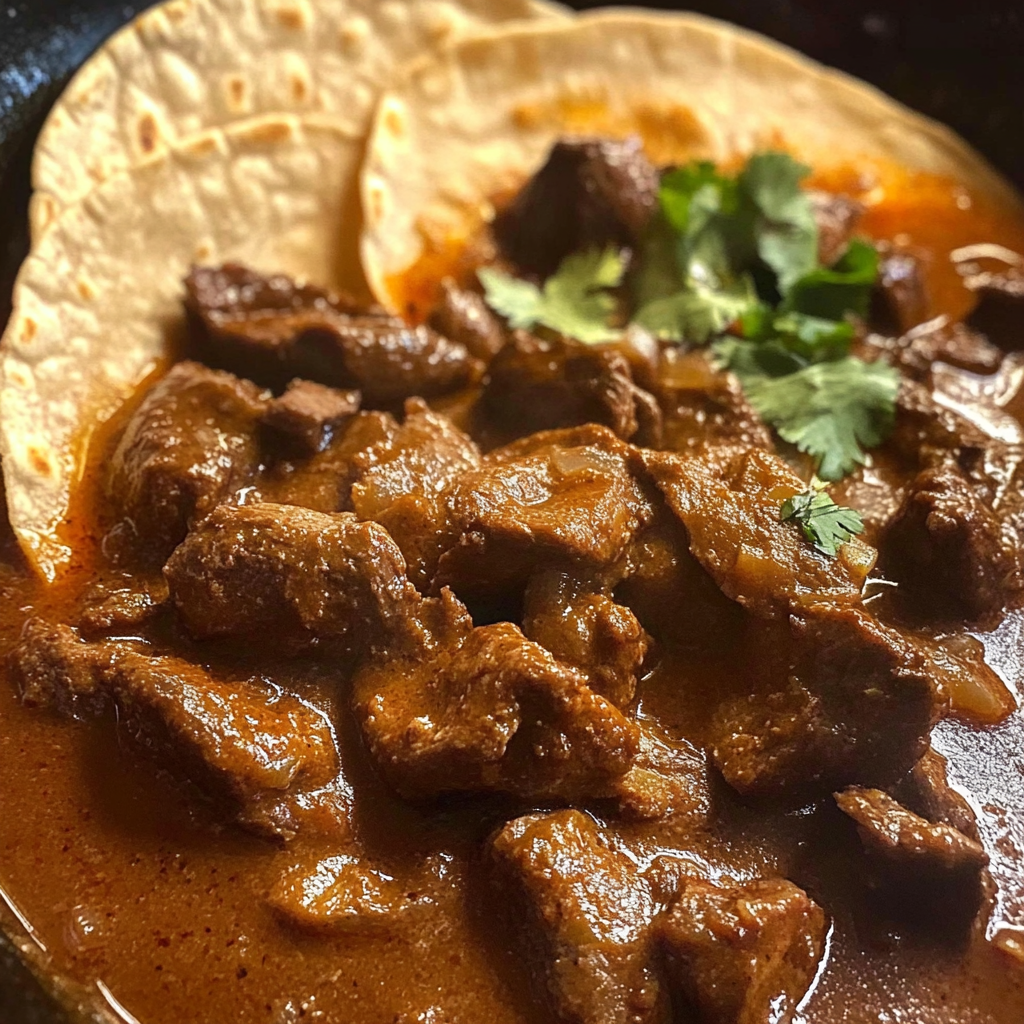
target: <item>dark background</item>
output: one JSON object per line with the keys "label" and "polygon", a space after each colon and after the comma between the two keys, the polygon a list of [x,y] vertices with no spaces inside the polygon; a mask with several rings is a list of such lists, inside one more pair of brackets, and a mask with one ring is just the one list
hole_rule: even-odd
{"label": "dark background", "polygon": [[[909,105],[954,127],[1018,184],[1024,187],[1024,3],[1020,0],[974,0],[970,3],[941,0],[716,0],[686,4],[663,1],[646,5],[667,8],[683,7],[712,14],[768,34],[824,62],[865,78]],[[106,36],[150,3],[145,0],[0,0],[0,328],[7,317],[11,281],[25,250],[29,160],[32,142],[43,117],[71,73]],[[56,1024],[40,992],[0,945],[0,1024]],[[574,7],[603,6],[583,0]]]}

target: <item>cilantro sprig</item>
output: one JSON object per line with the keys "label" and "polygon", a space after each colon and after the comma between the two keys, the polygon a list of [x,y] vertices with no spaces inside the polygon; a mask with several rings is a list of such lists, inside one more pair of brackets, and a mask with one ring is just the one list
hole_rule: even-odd
{"label": "cilantro sprig", "polygon": [[820,265],[817,226],[810,198],[801,186],[810,169],[781,152],[767,152],[752,156],[736,175],[723,173],[711,162],[694,162],[662,174],[658,208],[626,274],[626,260],[612,248],[574,254],[540,287],[489,267],[478,272],[489,304],[515,327],[544,327],[591,344],[617,340],[622,331],[612,325],[632,321],[666,342],[711,346],[718,366],[736,373],[751,404],[780,437],[814,458],[818,475],[825,480],[839,479],[866,461],[866,450],[883,442],[893,426],[898,373],[884,362],[867,364],[852,354],[855,317],[865,317],[879,269],[875,247],[856,239],[832,266]]}
{"label": "cilantro sprig", "polygon": [[863,531],[864,525],[860,515],[854,510],[838,505],[823,490],[814,487],[788,499],[781,505],[780,518],[782,522],[794,522],[798,525],[806,540],[819,552],[829,557],[835,557],[841,546]]}

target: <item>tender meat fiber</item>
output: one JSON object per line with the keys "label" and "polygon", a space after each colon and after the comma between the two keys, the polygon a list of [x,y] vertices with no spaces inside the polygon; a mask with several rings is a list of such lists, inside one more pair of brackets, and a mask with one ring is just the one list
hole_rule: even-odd
{"label": "tender meat fiber", "polygon": [[946,823],[934,823],[912,812],[882,790],[851,787],[835,795],[837,805],[855,824],[865,855],[866,883],[881,898],[885,913],[891,916],[913,915],[931,920],[954,921],[965,925],[975,916],[985,893],[984,869],[990,859],[979,842]]}
{"label": "tender meat fiber", "polygon": [[342,391],[309,381],[294,380],[288,386],[284,394],[270,401],[263,416],[263,423],[283,438],[300,449],[310,452],[320,452],[332,438],[336,429],[359,411],[361,396],[358,391]]}
{"label": "tender meat fiber", "polygon": [[659,400],[665,414],[664,447],[683,453],[695,453],[708,445],[731,445],[763,448],[767,451],[774,451],[771,431],[749,403],[735,375],[714,370],[704,353],[696,351],[677,355],[667,362],[658,387]]}
{"label": "tender meat fiber", "polygon": [[129,421],[111,459],[105,488],[116,509],[132,523],[145,552],[163,558],[183,539],[190,525],[222,502],[235,500],[253,481],[260,464],[258,429],[267,398],[251,383],[191,362],[178,363],[149,391]]}
{"label": "tender meat fiber", "polygon": [[269,894],[268,904],[283,921],[303,931],[344,935],[357,935],[390,930],[414,905],[395,879],[368,864],[365,858],[346,854],[324,858],[311,869],[304,864],[298,865],[282,877]]}
{"label": "tender meat fiber", "polygon": [[540,572],[530,581],[524,597],[523,630],[527,637],[540,644],[560,660],[576,667],[585,673],[589,687],[621,707],[627,705],[634,696],[638,674],[649,646],[649,639],[630,609],[616,603],[598,581],[557,569]]}
{"label": "tender meat fiber", "polygon": [[979,839],[976,817],[970,805],[964,797],[950,786],[947,776],[947,763],[945,758],[933,749],[929,749],[908,775],[893,788],[893,794],[902,805],[931,822],[950,826],[974,841]]}
{"label": "tender meat fiber", "polygon": [[240,821],[257,831],[289,837],[295,833],[300,809],[290,805],[296,790],[323,787],[337,775],[337,755],[330,727],[325,718],[291,696],[277,695],[267,687],[253,682],[219,682],[200,668],[176,658],[152,658],[129,650],[116,657],[104,682],[119,711],[119,726],[173,774],[194,782],[204,793],[233,807]]}
{"label": "tender meat fiber", "polygon": [[591,425],[577,430],[544,432],[489,455],[481,469],[463,474],[447,492],[445,501],[459,541],[440,558],[435,585],[448,585],[465,599],[521,587],[539,570],[560,565],[587,572],[597,571],[615,562],[626,550],[633,537],[653,516],[653,506],[633,472],[637,451],[622,443],[606,428]]}
{"label": "tender meat fiber", "polygon": [[671,509],[687,530],[690,551],[728,597],[759,617],[776,617],[808,598],[846,602],[857,601],[866,576],[874,564],[875,551],[856,540],[844,545],[836,558],[826,558],[809,546],[797,528],[780,521],[779,508],[784,498],[804,490],[804,484],[780,459],[762,450],[716,448],[697,458],[664,453],[645,452],[644,461]]}
{"label": "tender meat fiber", "polygon": [[933,665],[924,652],[899,633],[880,624],[860,607],[809,603],[786,623],[754,626],[748,634],[747,676],[750,692],[726,699],[714,714],[709,745],[714,762],[730,785],[743,794],[806,794],[853,783],[887,785],[899,779],[923,756],[941,705]]}
{"label": "tender meat fiber", "polygon": [[947,455],[982,451],[995,440],[978,427],[939,402],[927,387],[904,379],[897,394],[894,428],[885,446],[911,467],[922,468],[944,461]]}
{"label": "tender meat fiber", "polygon": [[350,302],[313,287],[297,288],[284,277],[265,279],[235,264],[217,268],[194,268],[186,281],[186,308],[190,316],[194,345],[205,361],[240,373],[276,389],[297,377],[339,388],[359,388],[368,404],[392,403],[414,395],[436,395],[462,387],[481,372],[481,365],[469,355],[465,347],[442,336],[426,326],[411,327],[378,309],[354,310]]}
{"label": "tender meat fiber", "polygon": [[499,883],[508,894],[521,942],[546,1001],[559,1019],[576,1024],[641,1024],[668,1020],[667,1001],[652,968],[652,922],[658,908],[650,887],[631,858],[615,849],[591,817],[573,809],[528,816],[509,822],[494,838],[491,850]]}
{"label": "tender meat fiber", "polygon": [[229,636],[281,645],[305,646],[320,640],[342,641],[356,656],[401,643],[421,599],[407,578],[402,554],[384,529],[347,513],[329,515],[296,507],[266,503],[243,507],[223,506],[196,527],[172,556],[164,570],[175,607],[186,629],[197,639]]}
{"label": "tender meat fiber", "polygon": [[911,482],[902,505],[880,542],[882,573],[900,584],[899,594],[923,614],[943,618],[962,618],[976,621],[998,614],[1008,599],[1021,590],[1020,565],[1022,556],[1016,531],[1007,531],[990,506],[985,503],[954,462],[943,467],[924,470]]}
{"label": "tender meat fiber", "polygon": [[706,758],[703,752],[684,740],[674,740],[661,735],[653,723],[641,723],[639,751],[630,770],[615,783],[613,797],[615,808],[620,817],[633,821],[650,821],[671,818],[689,821],[695,826],[704,822],[712,808]]}
{"label": "tender meat fiber", "polygon": [[869,333],[855,349],[856,354],[870,363],[883,356],[911,378],[920,381],[928,381],[934,363],[941,362],[974,373],[984,375],[995,373],[1002,362],[1003,352],[983,335],[966,327],[960,323],[950,323],[947,317],[943,316],[919,324],[895,337]]}
{"label": "tender meat fiber", "polygon": [[505,343],[506,337],[504,328],[499,319],[493,314],[480,294],[459,288],[451,278],[442,281],[440,300],[428,319],[428,324],[439,334],[465,347],[470,355],[484,363],[489,363]]}
{"label": "tender meat fiber", "polygon": [[522,272],[544,278],[553,273],[566,256],[587,248],[606,245],[629,246],[637,243],[656,206],[659,180],[658,171],[648,162],[638,137],[622,141],[596,140],[562,141],[554,145],[545,164],[494,221],[493,232],[503,255],[517,265]]}
{"label": "tender meat fiber", "polygon": [[977,296],[977,305],[968,318],[967,323],[970,327],[981,332],[1003,351],[1010,352],[1024,350],[1024,271],[1017,267],[1009,266],[999,271],[983,271],[965,275],[963,279],[965,286]]}
{"label": "tender meat fiber", "polygon": [[20,641],[8,657],[8,667],[25,705],[32,707],[52,707],[62,714],[82,718],[96,713],[105,705],[106,697],[102,687],[103,674],[109,666],[112,648],[83,643],[75,629],[65,625],[53,625],[39,618],[32,618],[24,625]]}
{"label": "tender meat fiber", "polygon": [[167,607],[169,594],[165,580],[162,576],[151,579],[125,577],[126,586],[106,585],[101,584],[93,587],[86,599],[79,622],[79,627],[85,637],[91,639],[103,636],[131,635],[152,621]]}
{"label": "tender meat fiber", "polygon": [[471,629],[465,617],[433,654],[366,663],[353,682],[354,709],[371,756],[384,777],[403,796],[425,798],[448,792],[502,791],[527,798],[572,800],[607,795],[614,782],[628,770],[639,745],[638,728],[607,700],[591,691],[580,671],[556,661],[545,649],[527,640],[513,624],[503,623]]}
{"label": "tender meat fiber", "polygon": [[818,259],[823,266],[830,267],[846,252],[855,229],[864,211],[863,204],[845,195],[810,190],[807,197],[810,199],[819,234]]}
{"label": "tender meat fiber", "polygon": [[735,886],[722,887],[698,880],[688,880],[659,929],[672,980],[701,1024],[786,1024],[793,1019],[796,1008],[813,981],[825,947],[826,921],[823,911],[800,888],[782,879],[762,879]]}
{"label": "tender meat fiber", "polygon": [[462,474],[481,467],[481,457],[476,444],[445,417],[432,412],[422,400],[407,401],[404,422],[398,430],[353,457],[354,483],[351,493],[353,509],[360,518],[377,522],[387,529],[404,554],[411,580],[422,589],[428,588],[433,578],[441,551],[457,542],[444,500],[445,489]]}
{"label": "tender meat fiber", "polygon": [[351,491],[358,472],[354,458],[374,446],[388,443],[398,431],[399,425],[390,414],[375,411],[358,413],[345,424],[343,430],[335,435],[322,451],[297,457],[279,459],[267,468],[259,481],[259,489],[264,500],[281,504],[297,505],[323,512],[352,511]]}
{"label": "tender meat fiber", "polygon": [[634,384],[630,363],[616,347],[586,345],[564,339],[542,340],[518,330],[490,363],[488,380],[480,399],[480,410],[505,436],[518,437],[532,432],[591,423],[605,424],[620,438],[651,446],[659,445],[662,433],[662,413],[654,397]]}
{"label": "tender meat fiber", "polygon": [[901,335],[927,319],[929,306],[922,263],[917,255],[879,244],[880,255],[878,283],[874,290],[869,322],[873,329],[888,335]]}

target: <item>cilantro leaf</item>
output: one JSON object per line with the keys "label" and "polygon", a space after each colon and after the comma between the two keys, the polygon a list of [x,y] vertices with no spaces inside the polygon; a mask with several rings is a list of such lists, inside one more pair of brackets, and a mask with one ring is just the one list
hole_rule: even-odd
{"label": "cilantro leaf", "polygon": [[661,340],[688,341],[703,345],[713,335],[719,334],[745,314],[757,301],[750,280],[743,280],[728,290],[711,288],[692,280],[689,286],[671,295],[652,300],[638,310],[633,321]]}
{"label": "cilantro leaf", "polygon": [[872,288],[878,275],[878,255],[875,247],[864,241],[854,239],[845,253],[831,268],[816,268],[793,283],[783,303],[782,309],[839,321],[849,311],[863,317],[867,315]]}
{"label": "cilantro leaf", "polygon": [[785,296],[793,284],[818,267],[818,228],[810,199],[799,185],[811,170],[782,152],[766,152],[751,157],[739,178],[739,186],[757,210],[758,216],[754,226],[757,254],[777,274],[779,291]]}
{"label": "cilantro leaf", "polygon": [[841,546],[863,531],[864,525],[861,517],[856,511],[836,504],[825,491],[812,489],[786,500],[781,506],[780,517],[782,522],[793,521],[798,524],[806,540],[819,552],[829,557],[835,557]]}
{"label": "cilantro leaf", "polygon": [[838,480],[865,461],[864,449],[879,445],[892,430],[899,373],[882,362],[867,363],[852,357],[808,365],[782,376],[769,377],[755,360],[744,360],[733,355],[731,368],[736,372],[753,407],[784,439],[819,460],[818,473],[825,480]]}
{"label": "cilantro leaf", "polygon": [[614,247],[603,250],[596,249],[568,256],[542,287],[517,279],[493,267],[485,267],[478,271],[488,305],[507,319],[511,327],[529,329],[539,324],[552,330],[586,343],[597,343],[616,340],[622,333],[608,324],[616,306],[615,298],[607,292],[621,283],[625,270],[625,260]]}

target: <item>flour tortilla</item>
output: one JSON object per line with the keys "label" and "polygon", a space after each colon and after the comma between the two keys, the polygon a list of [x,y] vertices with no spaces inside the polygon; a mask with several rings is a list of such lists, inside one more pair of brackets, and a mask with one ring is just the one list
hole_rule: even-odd
{"label": "flour tortilla", "polygon": [[181,319],[182,279],[194,262],[211,264],[236,259],[264,272],[281,272],[328,287],[344,288],[361,279],[352,239],[358,220],[357,176],[364,140],[334,126],[307,124],[292,116],[262,118],[195,136],[182,146],[170,147],[135,170],[113,176],[58,218],[23,265],[15,288],[14,310],[3,338],[0,442],[10,521],[31,564],[52,581],[69,563],[72,550],[60,534],[73,486],[82,470],[88,436],[167,355],[169,333]]}
{"label": "flour tortilla", "polygon": [[171,0],[148,11],[115,35],[81,68],[54,107],[38,139],[33,170],[32,233],[37,240],[60,212],[106,179],[199,132],[261,115],[286,113],[321,116],[342,129],[364,133],[381,88],[390,81],[396,66],[475,30],[518,19],[567,17],[565,9],[542,0]]}
{"label": "flour tortilla", "polygon": [[1009,184],[952,131],[907,109],[866,84],[829,69],[757,35],[703,16],[620,10],[581,16],[573,22],[527,25],[455,44],[437,59],[420,63],[380,101],[362,178],[365,227],[362,245],[364,271],[379,300],[396,308],[400,299],[392,282],[416,263],[428,244],[443,244],[472,232],[486,216],[488,199],[517,187],[539,167],[554,140],[571,133],[619,137],[639,133],[653,159],[662,164],[699,157],[724,160],[770,146],[784,145],[817,169],[852,162],[869,168],[875,164],[947,175],[1017,214],[1021,201]]}

